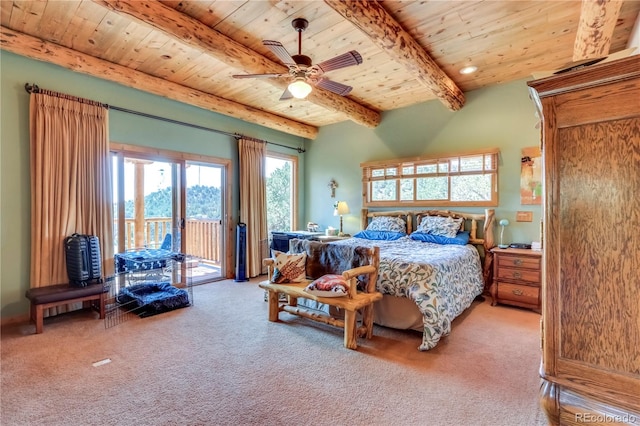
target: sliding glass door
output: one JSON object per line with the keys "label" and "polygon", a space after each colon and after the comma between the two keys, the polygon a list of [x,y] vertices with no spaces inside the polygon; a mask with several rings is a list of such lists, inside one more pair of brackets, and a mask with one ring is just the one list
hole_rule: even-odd
{"label": "sliding glass door", "polygon": [[190,255],[187,264],[189,275],[194,284],[213,281],[225,277],[225,224],[223,186],[226,179],[224,166],[201,161],[195,162],[169,155],[163,156],[156,151],[151,155],[144,152],[129,152],[123,151],[113,153],[115,241],[115,254],[133,250],[161,248]]}
{"label": "sliding glass door", "polygon": [[222,167],[205,163],[186,161],[186,218],[184,231],[186,235],[186,253],[192,254],[198,258],[198,265],[190,265],[197,266],[192,275],[195,282],[220,278],[222,261],[224,257],[223,230],[223,214],[224,209],[222,193],[223,171]]}

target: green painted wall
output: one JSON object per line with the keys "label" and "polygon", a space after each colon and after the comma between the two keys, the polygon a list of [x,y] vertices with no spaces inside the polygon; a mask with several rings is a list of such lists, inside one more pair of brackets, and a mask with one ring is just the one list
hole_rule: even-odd
{"label": "green painted wall", "polygon": [[[455,112],[448,111],[438,100],[384,113],[381,124],[375,129],[364,128],[349,121],[321,128],[318,138],[307,143],[305,189],[308,194],[305,209],[308,219],[318,223],[323,230],[328,226],[339,227],[339,219],[333,216],[333,203],[337,200],[346,200],[352,213],[344,218],[344,231],[352,234],[360,230],[360,211],[362,207],[361,162],[446,153],[454,153],[496,147],[500,149],[499,170],[499,206],[495,207],[497,219],[507,218],[511,224],[505,231],[505,242],[524,242],[539,241],[541,207],[537,205],[521,205],[519,189],[522,147],[538,146],[540,138],[533,102],[529,99],[527,83],[523,80],[490,88],[466,93],[467,102],[461,111]],[[533,211],[533,223],[516,222],[515,217],[518,210]],[[327,184],[333,177],[338,183],[335,200],[331,198]],[[455,210],[483,212],[483,209],[459,208]]]}
{"label": "green painted wall", "polygon": [[[29,287],[30,231],[29,118],[29,94],[24,90],[25,83],[32,83],[44,88],[94,100],[120,107],[186,122],[231,133],[238,133],[293,147],[304,146],[304,139],[170,100],[103,80],[70,71],[57,66],[36,61],[0,50],[0,207],[0,303],[0,318],[6,318],[28,313],[28,302],[23,295]],[[234,226],[238,219],[238,178],[237,143],[232,137],[112,110],[108,116],[111,141],[207,155],[232,160],[232,219]],[[268,145],[269,151],[297,154],[294,150]],[[301,187],[299,195],[300,203],[305,203],[304,193]],[[304,175],[304,160],[300,159],[300,175]],[[301,211],[298,221],[302,224],[305,213]]]}
{"label": "green painted wall", "polygon": [[[338,219],[332,216],[334,200],[347,200],[353,214],[345,217],[345,231],[353,233],[360,229],[361,187],[360,162],[495,147],[500,148],[500,204],[496,209],[497,218],[508,218],[512,224],[504,234],[507,241],[538,241],[540,206],[520,206],[519,183],[521,148],[538,145],[539,138],[533,106],[524,81],[467,93],[467,103],[461,111],[451,113],[438,100],[385,113],[381,124],[373,130],[349,122],[323,127],[317,139],[311,142],[245,122],[37,61],[0,51],[0,245],[0,318],[7,318],[28,313],[28,305],[23,293],[29,286],[30,222],[28,95],[24,89],[25,83],[35,83],[41,87],[130,109],[234,133],[240,133],[293,147],[305,145],[308,153],[300,155],[299,222],[302,228],[310,220],[318,222],[322,228],[339,225]],[[110,111],[110,136],[112,141],[176,150],[231,159],[233,167],[232,185],[233,222],[238,218],[237,151],[235,140],[230,137],[115,111]],[[519,210],[534,211],[533,223],[515,223],[515,212]],[[337,180],[336,199],[331,199],[327,184],[333,178]],[[296,152],[270,145],[269,150],[291,154]]]}

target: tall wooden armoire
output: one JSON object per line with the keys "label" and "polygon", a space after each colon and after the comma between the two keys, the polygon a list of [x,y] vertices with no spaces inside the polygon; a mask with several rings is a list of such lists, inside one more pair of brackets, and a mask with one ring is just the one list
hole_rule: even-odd
{"label": "tall wooden armoire", "polygon": [[541,402],[551,424],[604,424],[619,423],[640,424],[640,55],[596,65],[530,82],[531,93],[542,118],[542,139],[545,191],[543,220],[542,375]]}

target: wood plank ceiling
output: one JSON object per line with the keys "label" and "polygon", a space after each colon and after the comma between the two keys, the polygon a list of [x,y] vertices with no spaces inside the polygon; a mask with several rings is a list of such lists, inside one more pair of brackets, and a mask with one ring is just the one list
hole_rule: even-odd
{"label": "wood plank ceiling", "polygon": [[[319,127],[347,120],[369,127],[378,126],[382,112],[436,99],[453,111],[464,107],[464,92],[529,77],[535,71],[561,69],[576,60],[603,56],[626,49],[640,10],[640,1],[564,1],[417,1],[387,0],[380,2],[347,0],[303,1],[256,0],[151,1],[85,0],[52,1],[1,1],[1,49],[57,65],[309,139],[315,139]],[[316,86],[306,99],[278,100],[289,82],[287,78],[233,79],[233,74],[286,73],[287,69],[261,40],[279,40],[291,55],[298,53],[298,35],[291,25],[292,19],[302,17],[309,21],[309,28],[302,33],[302,53],[310,57],[315,64],[351,50],[359,51],[364,63],[328,72],[326,78],[354,87],[349,95],[343,97]],[[469,64],[478,67],[477,73],[465,75],[458,71]]]}

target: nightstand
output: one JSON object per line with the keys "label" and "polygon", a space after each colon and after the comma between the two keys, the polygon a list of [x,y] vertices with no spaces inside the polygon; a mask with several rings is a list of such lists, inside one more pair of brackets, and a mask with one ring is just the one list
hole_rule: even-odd
{"label": "nightstand", "polygon": [[320,241],[324,243],[335,241],[337,241],[349,238],[351,237],[345,236],[325,236],[327,235],[323,236],[316,237],[318,241]]}
{"label": "nightstand", "polygon": [[540,313],[541,309],[541,262],[542,252],[537,250],[508,248],[504,249],[495,248],[490,251],[494,254],[494,276],[490,291],[493,300],[492,307],[499,303],[528,308]]}

